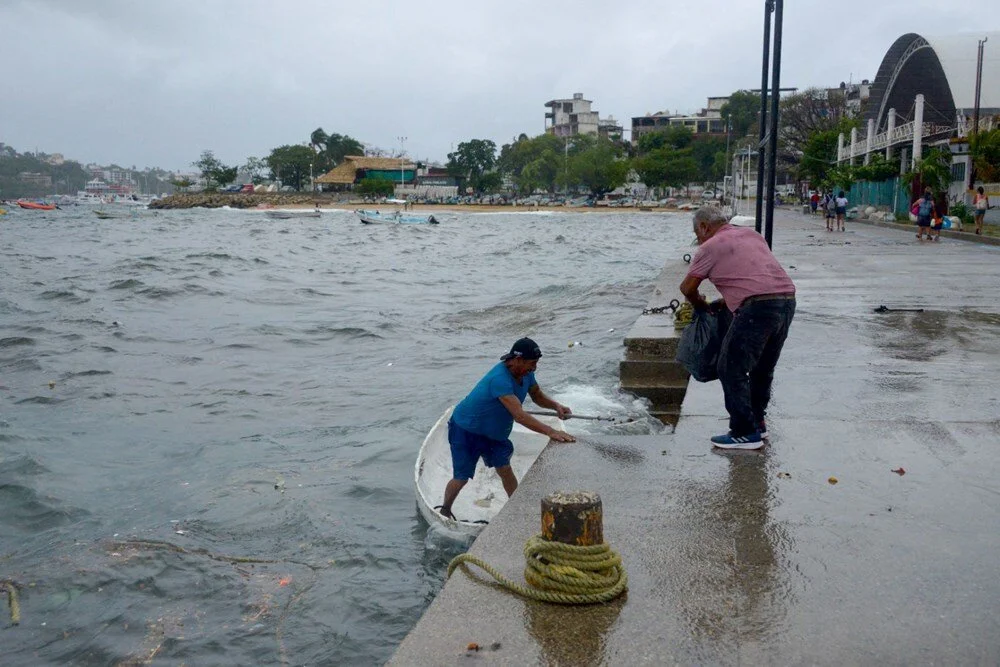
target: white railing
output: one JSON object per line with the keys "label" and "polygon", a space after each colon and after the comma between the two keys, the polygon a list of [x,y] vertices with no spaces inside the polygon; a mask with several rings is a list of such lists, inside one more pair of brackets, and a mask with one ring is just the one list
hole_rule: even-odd
{"label": "white railing", "polygon": [[[854,144],[846,144],[842,152],[838,150],[838,162],[865,155],[869,152],[873,152],[883,150],[887,147],[899,144],[912,142],[915,128],[915,122],[911,121],[887,131],[874,136],[871,142],[871,146],[869,151],[868,140],[864,139],[858,141]],[[922,136],[927,137],[953,131],[954,127],[946,125],[939,125],[925,121],[922,125]],[[982,118],[980,124],[980,129],[983,130]]]}

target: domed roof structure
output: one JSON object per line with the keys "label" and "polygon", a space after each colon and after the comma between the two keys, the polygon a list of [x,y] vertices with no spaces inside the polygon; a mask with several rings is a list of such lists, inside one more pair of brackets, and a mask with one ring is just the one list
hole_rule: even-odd
{"label": "domed roof structure", "polygon": [[914,33],[904,34],[895,41],[884,57],[872,85],[866,117],[875,119],[877,133],[886,130],[888,112],[892,107],[902,116],[912,119],[912,111],[916,94],[923,94],[925,98],[924,121],[943,125],[955,125],[958,113],[971,117],[974,108],[978,41],[984,38],[989,39],[984,49],[980,103],[980,115],[1000,114],[1000,32],[991,31],[980,33],[964,33],[941,37],[925,36]]}

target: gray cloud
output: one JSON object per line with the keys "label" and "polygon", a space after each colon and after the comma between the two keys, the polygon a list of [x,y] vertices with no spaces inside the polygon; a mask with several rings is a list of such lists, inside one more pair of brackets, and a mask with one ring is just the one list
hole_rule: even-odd
{"label": "gray cloud", "polygon": [[[24,0],[0,4],[0,25],[6,26],[0,53],[7,85],[0,109],[0,140],[20,148],[59,152],[75,159],[184,169],[206,148],[230,164],[266,154],[277,145],[303,142],[317,126],[396,151],[400,134],[407,137],[407,154],[441,161],[454,144],[470,138],[490,138],[501,144],[522,132],[535,135],[543,130],[544,101],[582,91],[600,112],[628,124],[631,116],[661,110],[695,111],[708,97],[759,85],[763,2],[653,0],[485,3],[444,0],[421,3],[381,0],[363,2],[273,1]],[[782,84],[789,86],[835,85],[849,78],[873,78],[886,49],[903,31],[929,32],[997,29],[993,0],[970,0],[958,11],[941,2],[867,2],[847,0],[835,6],[816,0],[787,1],[785,10]]]}

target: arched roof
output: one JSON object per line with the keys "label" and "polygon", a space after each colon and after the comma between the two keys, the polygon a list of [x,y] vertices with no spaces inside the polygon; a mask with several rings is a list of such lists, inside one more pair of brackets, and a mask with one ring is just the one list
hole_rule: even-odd
{"label": "arched roof", "polygon": [[895,108],[898,114],[911,120],[914,100],[917,94],[923,94],[925,98],[924,120],[940,124],[954,124],[957,110],[965,110],[970,116],[974,107],[978,40],[988,38],[984,51],[980,106],[982,112],[1000,113],[1000,32],[989,31],[980,33],[964,33],[945,36],[925,36],[914,33],[904,34],[893,43],[884,57],[872,85],[866,117],[876,119],[876,132],[885,130],[889,108]]}

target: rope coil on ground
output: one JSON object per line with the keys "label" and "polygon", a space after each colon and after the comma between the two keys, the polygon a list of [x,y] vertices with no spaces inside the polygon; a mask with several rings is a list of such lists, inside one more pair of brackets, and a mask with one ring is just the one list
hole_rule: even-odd
{"label": "rope coil on ground", "polygon": [[470,554],[461,554],[452,560],[448,568],[448,577],[462,563],[474,564],[489,574],[504,588],[527,599],[560,604],[590,604],[606,602],[618,597],[627,590],[627,575],[622,564],[621,557],[606,544],[587,546],[578,546],[544,540],[539,534],[526,541],[524,552],[526,563],[524,576],[530,587],[512,582],[483,560]]}

